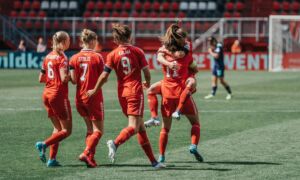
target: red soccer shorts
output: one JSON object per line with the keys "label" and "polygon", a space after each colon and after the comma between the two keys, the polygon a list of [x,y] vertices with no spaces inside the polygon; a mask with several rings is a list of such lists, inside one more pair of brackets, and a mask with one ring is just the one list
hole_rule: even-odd
{"label": "red soccer shorts", "polygon": [[130,115],[139,116],[143,116],[144,108],[144,96],[145,95],[141,94],[136,96],[123,97],[119,96],[119,102],[121,106],[123,112],[126,116]]}
{"label": "red soccer shorts", "polygon": [[64,97],[51,97],[43,96],[43,99],[44,105],[48,114],[48,117],[52,117],[54,116],[60,119],[61,120],[72,120],[72,118],[70,102],[67,97],[63,98]]}
{"label": "red soccer shorts", "polygon": [[93,97],[86,102],[78,101],[76,101],[76,107],[79,114],[83,117],[87,117],[91,120],[93,121],[96,120],[100,120],[100,121],[104,120],[104,110],[103,99],[95,96],[96,97]]}
{"label": "red soccer shorts", "polygon": [[[175,112],[176,109],[178,105],[179,101],[179,99],[172,99],[164,98],[162,99],[161,112],[163,117],[171,117],[172,113]],[[182,109],[181,114],[188,115],[196,115],[198,114],[198,110],[196,105],[191,95],[186,101]]]}

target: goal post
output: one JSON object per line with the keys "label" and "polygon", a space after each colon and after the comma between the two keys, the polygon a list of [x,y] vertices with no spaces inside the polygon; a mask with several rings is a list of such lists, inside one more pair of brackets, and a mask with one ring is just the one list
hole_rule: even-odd
{"label": "goal post", "polygon": [[300,71],[300,16],[288,15],[271,15],[269,18],[269,66],[268,70],[273,72],[280,71]]}

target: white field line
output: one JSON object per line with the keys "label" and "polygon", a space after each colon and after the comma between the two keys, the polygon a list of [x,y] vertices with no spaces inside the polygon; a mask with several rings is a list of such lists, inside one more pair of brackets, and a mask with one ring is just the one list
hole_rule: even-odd
{"label": "white field line", "polygon": [[[300,114],[300,110],[283,109],[281,110],[199,110],[200,113],[295,113],[299,112]],[[42,108],[28,107],[30,108],[0,108],[0,111],[44,111],[44,109]],[[122,110],[120,109],[104,109],[105,112],[122,112]],[[145,110],[145,112],[150,112],[149,110]],[[75,110],[75,108],[72,109]]]}

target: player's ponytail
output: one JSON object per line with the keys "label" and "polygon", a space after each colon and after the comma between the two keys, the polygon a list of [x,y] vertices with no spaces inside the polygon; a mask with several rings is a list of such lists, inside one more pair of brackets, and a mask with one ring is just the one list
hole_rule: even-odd
{"label": "player's ponytail", "polygon": [[68,41],[69,36],[67,32],[63,31],[59,31],[55,33],[52,38],[52,46],[53,50],[57,51],[58,52],[64,51],[65,50],[64,47],[64,43],[66,43],[67,39]]}
{"label": "player's ponytail", "polygon": [[179,25],[175,24],[171,24],[173,25],[170,25],[165,34],[165,35],[160,38],[160,39],[162,43],[165,47],[168,50],[172,52],[178,51],[182,49],[184,47],[185,43],[186,33],[181,29]]}
{"label": "player's ponytail", "polygon": [[97,39],[97,34],[94,32],[88,29],[83,29],[82,33],[81,31],[81,35],[80,37],[83,44],[83,46],[89,46],[92,41],[96,41]]}
{"label": "player's ponytail", "polygon": [[117,23],[113,23],[112,26],[112,35],[115,43],[117,44],[128,43],[130,39],[131,35],[131,31],[129,27],[126,25],[119,24]]}

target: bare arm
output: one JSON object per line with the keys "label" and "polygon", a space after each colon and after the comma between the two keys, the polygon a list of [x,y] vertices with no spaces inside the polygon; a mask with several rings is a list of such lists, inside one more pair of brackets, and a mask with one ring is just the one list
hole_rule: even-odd
{"label": "bare arm", "polygon": [[157,60],[159,62],[164,65],[169,67],[171,69],[178,69],[177,64],[176,62],[170,62],[165,59],[164,54],[165,53],[158,53]]}
{"label": "bare arm", "polygon": [[208,50],[209,54],[215,58],[218,58],[219,56],[219,54],[214,52],[213,51],[210,47]]}
{"label": "bare arm", "polygon": [[87,91],[87,96],[90,97],[94,95],[100,90],[104,83],[106,83],[108,79],[109,75],[109,73],[105,71],[103,71],[99,77],[95,86],[92,90]]}
{"label": "bare arm", "polygon": [[68,83],[69,79],[70,79],[70,75],[68,74],[66,69],[64,68],[60,68],[59,72],[60,74],[61,81],[64,83]]}
{"label": "bare arm", "polygon": [[46,77],[45,73],[40,72],[39,77],[39,82],[42,83],[46,83]]}
{"label": "bare arm", "polygon": [[143,70],[143,72],[145,80],[143,83],[144,88],[149,88],[150,87],[151,79],[151,75],[148,67],[145,67]]}
{"label": "bare arm", "polygon": [[76,78],[76,74],[75,74],[74,70],[70,70],[70,80],[72,84],[77,84]]}

